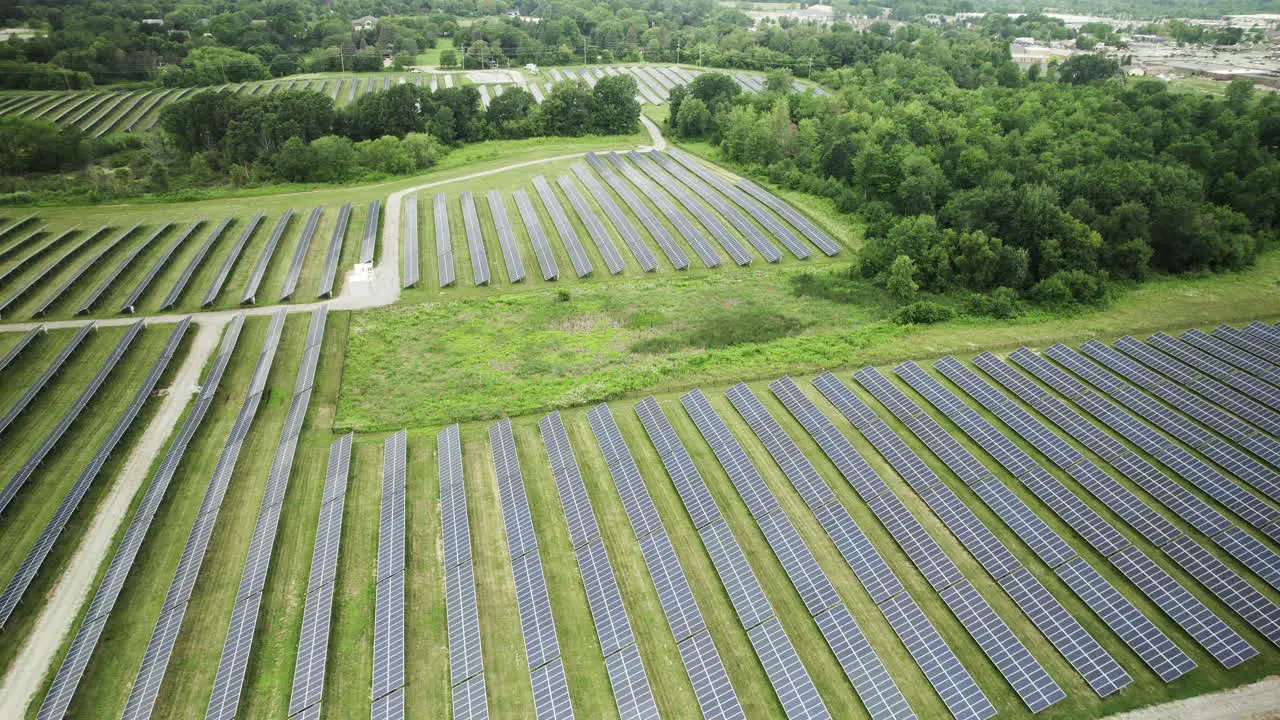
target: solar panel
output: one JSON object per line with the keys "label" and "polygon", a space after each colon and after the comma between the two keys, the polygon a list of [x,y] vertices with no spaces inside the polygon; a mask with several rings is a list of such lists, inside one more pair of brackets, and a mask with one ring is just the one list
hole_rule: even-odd
{"label": "solar panel", "polygon": [[834,587],[785,513],[776,512],[757,518],[759,526],[772,550],[792,582],[811,615],[817,615],[839,603],[840,599]]}
{"label": "solar panel", "polygon": [[1229,325],[1223,324],[1213,329],[1211,337],[1198,330],[1192,329],[1181,334],[1182,339],[1192,344],[1197,344],[1192,340],[1198,340],[1201,348],[1256,376],[1270,381],[1275,374],[1275,363],[1280,362],[1280,356],[1267,341],[1257,339]]}
{"label": "solar panel", "polygon": [[996,710],[943,638],[908,593],[902,593],[881,604],[880,608],[894,630],[956,720],[987,719],[996,714]]}
{"label": "solar panel", "polygon": [[[405,690],[401,688],[374,701],[371,707],[371,720],[402,720],[405,716]],[[320,705],[316,705],[317,710]]]}
{"label": "solar panel", "polygon": [[540,419],[539,425],[555,480],[562,508],[565,515],[571,542],[577,549],[599,536],[599,529],[574,454],[558,412],[554,412]]}
{"label": "solar panel", "polygon": [[[616,175],[596,157],[591,166],[618,195],[626,206],[630,208],[657,243],[675,269],[686,269],[690,261],[684,251],[679,247],[664,226],[623,180]],[[656,268],[656,259],[630,222],[596,180],[589,170],[581,164],[575,164],[573,170],[615,225],[644,269],[650,271]],[[588,162],[595,156],[587,155]]]}
{"label": "solar panel", "polygon": [[211,306],[216,300],[230,276],[235,265],[256,229],[260,224],[265,212],[260,210],[249,221],[227,255],[201,301],[202,308]]}
{"label": "solar panel", "polygon": [[16,420],[55,375],[57,374],[96,326],[94,322],[82,326],[63,347],[50,363],[5,413],[0,419],[0,434],[4,433]]}
{"label": "solar panel", "polygon": [[1066,697],[1065,693],[975,588],[967,580],[939,592],[941,597],[975,641],[1013,688],[1032,713],[1037,713]]}
{"label": "solar panel", "polygon": [[659,714],[656,705],[638,649],[635,645],[630,645],[606,658],[606,665],[620,718],[624,720],[651,718],[658,718]]}
{"label": "solar panel", "polygon": [[[496,190],[488,192],[486,199],[494,222],[508,275],[508,280],[513,283],[523,281],[526,276],[520,252],[516,244],[515,237],[500,193]],[[554,258],[550,256],[549,248],[545,248],[546,243],[540,226],[536,228],[537,240],[534,227],[529,229],[529,235],[540,265],[543,269],[544,279],[554,279],[557,275]],[[516,201],[523,219],[525,209],[521,203],[521,195],[517,194]],[[547,267],[551,268],[549,277]],[[527,196],[523,202],[527,204]],[[550,266],[546,265],[549,259]]]}
{"label": "solar panel", "polygon": [[509,418],[489,426],[489,438],[498,482],[502,513],[509,555],[513,559],[537,550],[537,544],[527,497]]}
{"label": "solar panel", "polygon": [[826,255],[832,256],[840,251],[840,246],[836,243],[812,222],[768,191],[744,178],[739,178],[735,184],[748,194],[774,211],[808,239]]}
{"label": "solar panel", "polygon": [[1019,607],[1100,697],[1105,697],[1131,684],[1134,680],[1097,641],[1079,623],[1040,582],[1029,570],[1022,568],[998,581]]}
{"label": "solar panel", "polygon": [[626,156],[659,186],[666,190],[689,214],[694,216],[739,266],[749,265],[752,259],[750,254],[741,244],[706,207],[688,193],[679,181],[660,168],[649,158],[634,151],[629,151]]}
{"label": "solar panel", "polygon": [[534,697],[535,715],[538,720],[567,720],[574,717],[563,662],[557,658],[551,662],[531,672],[531,681]]}
{"label": "solar panel", "polygon": [[963,576],[953,562],[896,495],[888,493],[872,499],[868,505],[904,552],[933,588],[938,590],[963,580]]}
{"label": "solar panel", "polygon": [[1280,607],[1244,580],[1214,555],[1189,536],[1181,536],[1161,548],[1163,552],[1271,642],[1280,646]]}
{"label": "solar panel", "polygon": [[[53,292],[45,297],[32,313],[33,317],[43,315],[55,304],[87,273],[96,266],[100,261],[123,243],[142,223],[135,223],[134,225],[120,233],[95,250],[93,254],[69,274],[65,276]],[[36,274],[35,278],[29,278],[26,285],[13,293],[5,304],[5,308],[14,299],[24,294],[36,282],[43,279],[47,271],[60,264],[71,254],[88,242],[87,238],[82,244],[72,248],[61,257],[56,259]]]}
{"label": "solar panel", "polygon": [[576,274],[580,278],[589,275],[592,270],[592,265],[585,252],[568,218],[550,186],[544,177],[540,175],[532,178],[532,183],[549,215],[558,234],[568,253]]}
{"label": "solar panel", "polygon": [[659,527],[656,531],[640,539],[640,547],[666,617],[677,643],[704,629],[705,624],[684,572],[664,529]]}
{"label": "solar panel", "polygon": [[1034,553],[1050,567],[1056,567],[1076,556],[1076,552],[1032,510],[1000,480],[993,478],[973,486],[973,490],[992,511],[1031,548]]}
{"label": "solar panel", "polygon": [[111,453],[131,426],[170,363],[190,324],[190,318],[185,318],[175,326],[160,354],[128,404],[99,446],[92,458],[63,497],[53,515],[26,554],[0,595],[0,628],[4,625],[39,571],[63,530],[75,512]]}
{"label": "solar panel", "polygon": [[773,610],[735,537],[725,521],[719,520],[699,530],[699,534],[716,571],[744,628],[753,628],[773,616]]}
{"label": "solar panel", "polygon": [[625,267],[622,257],[608,232],[588,203],[574,184],[570,176],[563,174],[557,177],[557,182],[602,256],[611,274],[621,273]]}
{"label": "solar panel", "polygon": [[1170,682],[1195,668],[1196,664],[1157,627],[1104,578],[1083,558],[1077,558],[1056,569],[1056,573],[1164,682]]}
{"label": "solar panel", "polygon": [[293,214],[292,207],[284,212],[269,236],[267,241],[260,253],[253,270],[240,299],[241,304],[256,302],[256,294],[277,248],[284,231],[287,227]]}
{"label": "solar panel", "polygon": [[1012,553],[947,485],[937,485],[924,492],[921,497],[947,527],[994,579],[999,579],[1021,567],[1021,563]]}
{"label": "solar panel", "polygon": [[815,515],[845,560],[874,602],[879,603],[901,591],[902,584],[844,507],[838,503],[830,503],[815,510]]}
{"label": "solar panel", "polygon": [[333,296],[338,266],[352,209],[352,203],[346,203],[340,209],[326,254],[326,258],[317,291],[317,297]]}
{"label": "solar panel", "polygon": [[681,402],[693,420],[699,431],[711,447],[753,517],[759,518],[771,513],[779,507],[777,501],[740,445],[711,406],[700,390],[696,389],[681,397]]}
{"label": "solar panel", "polygon": [[704,720],[745,720],[746,715],[737,698],[733,687],[709,632],[705,630],[679,643],[678,649],[694,690]]}
{"label": "solar panel", "polygon": [[1023,482],[1044,504],[1087,542],[1105,556],[1130,545],[1129,541],[1112,525],[1044,469],[1040,468],[1024,477]]}
{"label": "solar panel", "polygon": [[661,458],[696,529],[701,528],[721,517],[720,511],[693,462],[662,410],[653,397],[649,396],[634,406],[644,428],[658,450]]}
{"label": "solar panel", "polygon": [[447,204],[447,196],[443,193],[437,193],[433,198],[434,239],[436,244],[437,258],[438,280],[440,288],[448,287],[456,283],[456,277]]}
{"label": "solar panel", "polygon": [[836,499],[824,480],[791,439],[745,384],[740,383],[725,393],[735,408],[744,418],[806,504],[813,510]]}
{"label": "solar panel", "polygon": [[785,714],[792,720],[800,718],[827,718],[831,716],[781,624],[777,618],[772,618],[748,631],[748,636],[782,705]]}
{"label": "solar panel", "polygon": [[452,685],[456,686],[483,671],[483,663],[476,594],[475,580],[472,566],[470,562],[445,570],[446,604],[446,622]]}
{"label": "solar panel", "polygon": [[45,325],[41,323],[27,331],[0,359],[0,372],[2,372],[16,360],[29,344],[38,336],[46,334],[47,330]]}
{"label": "solar panel", "polygon": [[261,600],[261,594],[255,594],[237,603],[233,610],[222,654],[214,680],[213,689],[206,712],[206,719],[221,720],[225,718],[234,718],[244,683],[244,669],[247,665]]}
{"label": "solar panel", "polygon": [[420,279],[420,269],[418,223],[418,195],[414,193],[406,197],[403,202],[402,277],[402,289],[416,286]]}
{"label": "solar panel", "polygon": [[879,657],[845,606],[840,603],[815,617],[816,623],[863,703],[869,715],[876,720],[905,720],[915,715],[897,685],[884,667]]}
{"label": "solar panel", "polygon": [[404,590],[405,573],[399,572],[382,579],[377,583],[374,619],[372,697],[379,698],[403,686],[405,681],[405,647],[404,624],[405,601]]}
{"label": "solar panel", "polygon": [[1274,589],[1280,589],[1280,557],[1270,548],[1238,526],[1229,526],[1225,531],[1213,538],[1218,545],[1256,574]]}
{"label": "solar panel", "polygon": [[560,652],[540,557],[536,551],[512,559],[512,569],[515,580],[516,595],[530,671],[535,669],[558,657]]}
{"label": "solar panel", "polygon": [[452,708],[454,720],[485,720],[489,718],[484,675],[478,674],[465,682],[454,686],[452,692]]}
{"label": "solar panel", "polygon": [[1276,348],[1280,348],[1280,329],[1265,324],[1254,320],[1244,327],[1244,332],[1252,337],[1267,343]]}
{"label": "solar panel", "polygon": [[1280,389],[1260,379],[1244,373],[1234,371],[1230,366],[1201,351],[1163,333],[1159,333],[1147,338],[1147,342],[1226,385],[1244,393],[1249,397],[1273,409],[1280,409]]}
{"label": "solar panel", "polygon": [[662,522],[644,484],[638,469],[606,403],[590,408],[587,414],[590,425],[605,457],[611,477],[622,500],[633,530],[638,538],[661,528]]}
{"label": "solar panel", "polygon": [[384,459],[382,495],[380,505],[380,521],[379,525],[377,575],[379,582],[392,575],[405,570],[405,527],[406,447],[407,431],[401,430],[384,440]]}
{"label": "solar panel", "polygon": [[169,245],[153,263],[148,270],[136,284],[120,308],[121,313],[130,313],[134,312],[138,301],[159,273],[168,263],[178,249],[182,246],[198,227],[204,223],[204,219],[200,218],[192,222],[181,232],[174,239]]}
{"label": "solar panel", "polygon": [[371,202],[367,213],[362,235],[362,239],[359,256],[359,262],[363,264],[372,263],[375,257],[381,206],[381,201],[376,199]]}
{"label": "solar panel", "polygon": [[461,194],[460,201],[471,262],[475,286],[489,285],[491,278],[486,249],[484,245],[482,233],[472,194],[467,190]]}
{"label": "solar panel", "polygon": [[[650,181],[632,165],[616,153],[611,152],[605,156],[615,169],[639,189],[686,241],[707,267],[716,267],[722,262],[719,254],[693,225],[689,218],[677,209],[655,184]],[[589,153],[586,158],[590,164],[594,160],[600,162],[598,157]]]}
{"label": "solar panel", "polygon": [[609,656],[623,647],[634,643],[634,638],[607,552],[601,540],[597,539],[578,549],[576,554],[594,624],[604,656]]}

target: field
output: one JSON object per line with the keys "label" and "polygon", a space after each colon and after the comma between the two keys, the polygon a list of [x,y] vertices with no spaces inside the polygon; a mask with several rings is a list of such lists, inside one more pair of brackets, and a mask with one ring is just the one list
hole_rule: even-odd
{"label": "field", "polygon": [[441,37],[436,39],[436,46],[416,56],[415,61],[416,65],[438,66],[440,62],[440,54],[445,50],[454,49],[453,39]]}

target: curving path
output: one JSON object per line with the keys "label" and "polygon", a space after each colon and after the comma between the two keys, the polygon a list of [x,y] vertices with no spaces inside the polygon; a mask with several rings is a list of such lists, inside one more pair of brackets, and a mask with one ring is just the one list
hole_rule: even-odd
{"label": "curving path", "polygon": [[[90,594],[97,574],[134,498],[148,478],[149,472],[180,420],[190,397],[198,390],[201,371],[217,347],[224,328],[237,313],[252,316],[273,314],[283,306],[270,305],[196,313],[144,316],[147,325],[175,323],[188,316],[193,318],[196,336],[158,412],[133,450],[52,590],[40,614],[0,684],[0,718],[23,718],[43,686],[44,677],[57,656]],[[374,266],[371,294],[355,296],[346,282],[337,299],[284,306],[290,314],[309,312],[325,304],[332,310],[361,310],[394,304],[400,297],[401,210],[403,197],[412,193],[535,165],[583,157],[587,153],[575,153],[515,163],[454,178],[429,182],[390,193],[387,199],[380,262]],[[141,318],[131,317],[50,321],[43,323],[49,329],[76,328],[95,321],[101,327],[129,325]],[[657,125],[642,115],[640,119],[650,134],[651,145],[639,149],[664,149],[667,145]],[[41,322],[0,324],[0,332],[25,332]],[[601,148],[597,153],[630,148]]]}

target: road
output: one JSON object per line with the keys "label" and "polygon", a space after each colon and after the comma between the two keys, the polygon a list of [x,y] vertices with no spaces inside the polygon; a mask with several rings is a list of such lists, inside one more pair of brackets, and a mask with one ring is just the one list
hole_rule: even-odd
{"label": "road", "polygon": [[[37,620],[0,684],[0,718],[22,718],[42,686],[43,680],[93,589],[93,582],[137,492],[145,485],[149,471],[181,419],[189,398],[198,390],[199,374],[218,345],[224,328],[237,314],[270,315],[281,307],[268,305],[191,314],[197,336],[161,406],[113,484],[46,601]],[[385,202],[386,212],[382,235],[382,254],[373,271],[372,292],[355,296],[345,281],[338,297],[325,302],[286,305],[289,313],[307,313],[325,304],[332,310],[362,310],[394,304],[400,297],[401,206],[404,197],[415,192],[476,179],[520,168],[582,157],[587,153],[575,153],[515,163],[459,177],[425,183],[391,193]],[[148,325],[177,323],[188,314],[167,314],[150,316],[52,321],[43,323],[48,329],[75,328],[95,321],[99,327],[130,325],[142,318]],[[657,125],[642,115],[640,119],[650,134],[650,144],[639,149],[664,149],[667,145]],[[0,332],[25,332],[41,322],[0,324]],[[630,147],[608,147],[595,152],[624,151]]]}

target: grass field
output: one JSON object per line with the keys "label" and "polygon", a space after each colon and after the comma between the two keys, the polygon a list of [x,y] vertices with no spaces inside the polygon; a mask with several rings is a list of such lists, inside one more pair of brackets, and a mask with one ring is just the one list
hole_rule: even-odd
{"label": "grass field", "polygon": [[419,65],[438,66],[440,63],[440,56],[443,50],[454,49],[454,43],[452,38],[442,37],[437,38],[435,47],[417,55],[415,59],[415,64]]}

